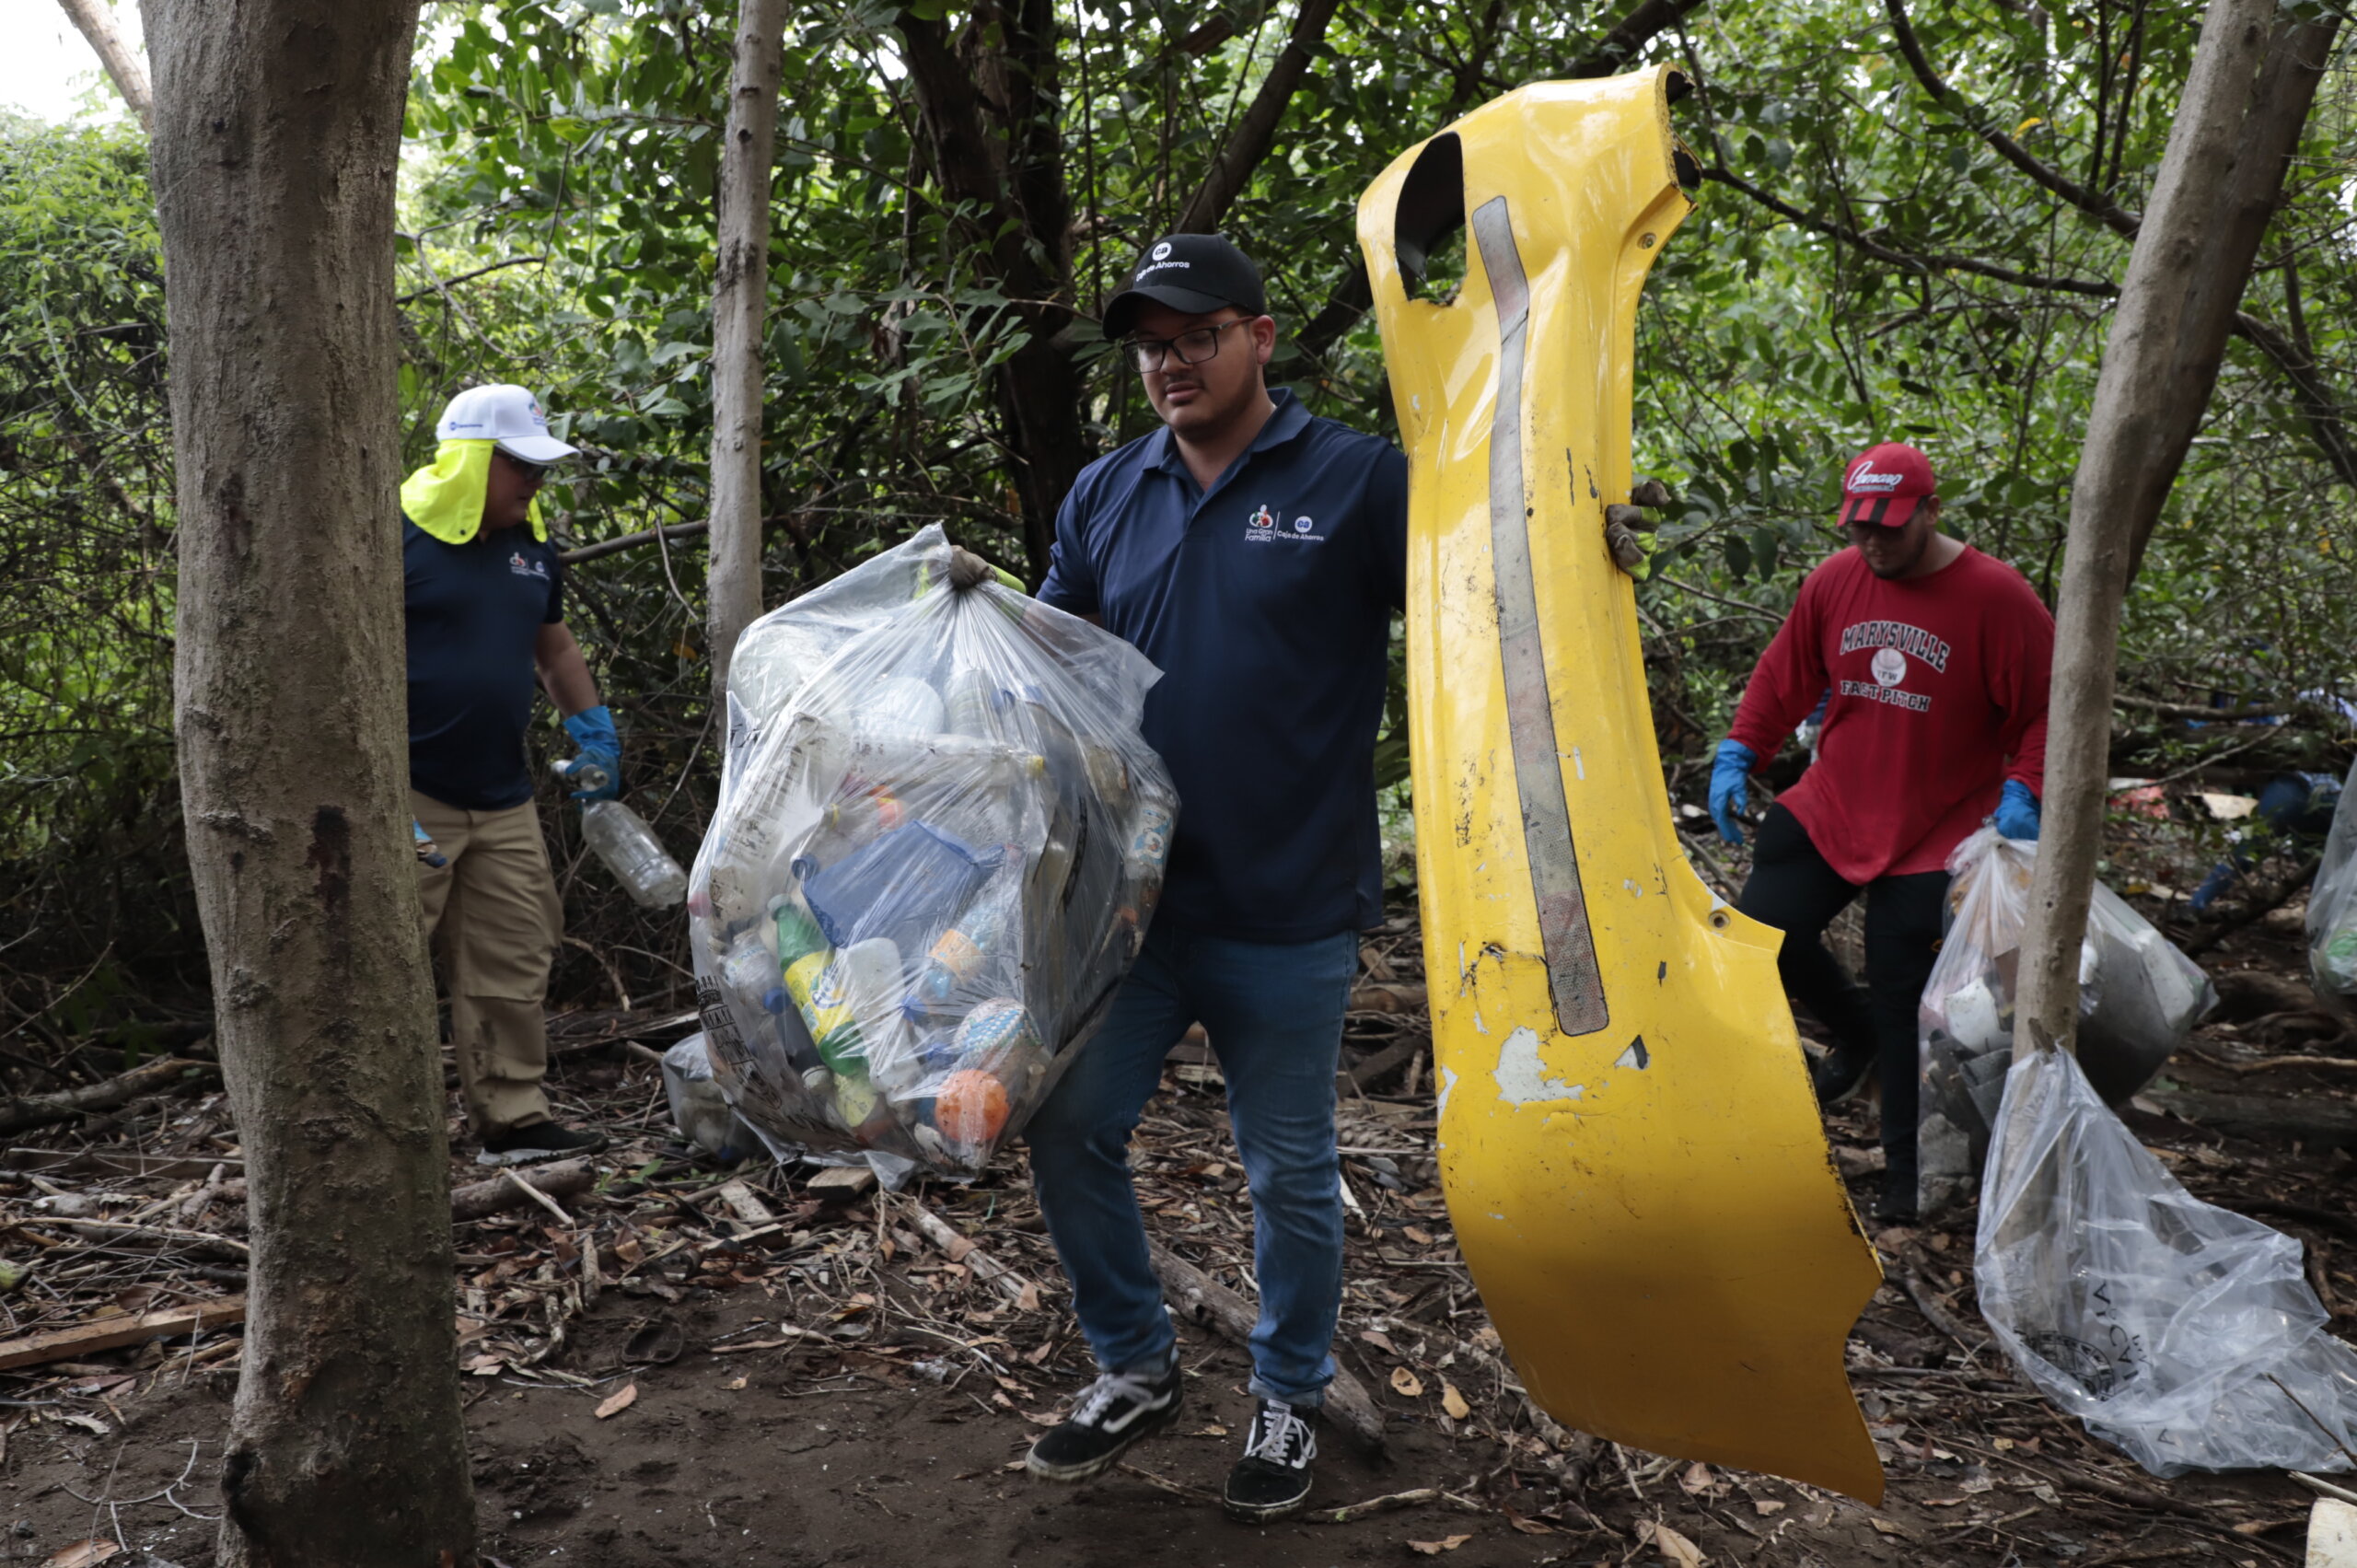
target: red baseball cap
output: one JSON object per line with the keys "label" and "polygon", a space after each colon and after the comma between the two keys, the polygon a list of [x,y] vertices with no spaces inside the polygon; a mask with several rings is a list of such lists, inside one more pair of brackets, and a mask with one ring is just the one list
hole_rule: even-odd
{"label": "red baseball cap", "polygon": [[1933,468],[1923,453],[1910,445],[1888,442],[1872,447],[1854,459],[1845,471],[1842,486],[1843,503],[1838,518],[1841,525],[1861,522],[1896,528],[1909,522],[1921,500],[1936,494]]}

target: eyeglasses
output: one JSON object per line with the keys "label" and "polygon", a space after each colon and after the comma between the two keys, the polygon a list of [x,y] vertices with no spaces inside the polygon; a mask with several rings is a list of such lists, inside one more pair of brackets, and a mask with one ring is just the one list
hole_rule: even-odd
{"label": "eyeglasses", "polygon": [[552,465],[533,462],[520,458],[502,448],[498,448],[498,456],[518,471],[523,478],[535,482],[544,481],[552,469]]}
{"label": "eyeglasses", "polygon": [[1123,341],[1121,348],[1135,368],[1144,374],[1163,370],[1167,354],[1174,354],[1181,365],[1191,366],[1213,360],[1218,351],[1221,332],[1228,327],[1248,324],[1251,318],[1242,318],[1210,326],[1193,329],[1168,339],[1134,336]]}

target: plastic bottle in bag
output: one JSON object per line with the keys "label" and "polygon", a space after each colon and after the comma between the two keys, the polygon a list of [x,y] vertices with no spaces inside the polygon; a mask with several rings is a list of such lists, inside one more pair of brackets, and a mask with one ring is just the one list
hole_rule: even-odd
{"label": "plastic bottle in bag", "polygon": [[907,1009],[918,1014],[945,1008],[981,978],[993,961],[1011,958],[1020,943],[1023,869],[1020,853],[1010,846],[1001,865],[958,922],[934,943],[911,989]]}
{"label": "plastic bottle in bag", "polygon": [[2316,951],[2320,977],[2333,989],[2343,993],[2357,993],[2357,918],[2328,932]]}
{"label": "plastic bottle in bag", "polygon": [[637,903],[649,908],[668,908],[678,905],[687,894],[688,875],[666,850],[650,827],[633,809],[616,800],[584,802],[582,814],[583,834],[590,848]]}

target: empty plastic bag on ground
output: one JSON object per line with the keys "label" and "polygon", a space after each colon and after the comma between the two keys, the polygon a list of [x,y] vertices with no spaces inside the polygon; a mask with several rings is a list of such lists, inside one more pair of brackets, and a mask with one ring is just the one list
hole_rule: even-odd
{"label": "empty plastic bag on ground", "polygon": [[[1920,1004],[1919,1208],[1935,1214],[1967,1198],[1985,1155],[2011,1060],[2016,969],[2036,863],[2037,844],[2006,839],[1986,826],[1962,841],[1949,859],[1953,919]],[[2119,897],[2097,883],[2081,950],[2079,1051],[2084,1070],[2104,1100],[2119,1104],[2144,1086],[2216,999],[2206,975]]]}
{"label": "empty plastic bag on ground", "polygon": [[2321,1001],[2345,1021],[2357,1022],[2357,767],[2353,765],[2338,804],[2309,899],[2306,927],[2312,983]]}
{"label": "empty plastic bag on ground", "polygon": [[942,531],[931,528],[749,628],[732,664],[732,735],[718,808],[694,869],[689,902],[704,1025],[716,1074],[741,1114],[779,1145],[887,1152],[941,1174],[972,1175],[1025,1121],[1099,1021],[1141,945],[1159,891],[1178,802],[1164,766],[1138,733],[1144,695],[1159,673],[1138,651],[1107,633],[994,584],[953,593]]}
{"label": "empty plastic bag on ground", "polygon": [[2004,1092],[2010,1103],[1991,1147],[1978,1229],[1976,1270],[1980,1312],[2022,1372],[2050,1400],[2156,1475],[2240,1468],[2348,1469],[2341,1444],[2357,1445],[2357,1352],[2326,1332],[2327,1315],[2304,1276],[2300,1243],[2258,1223],[2192,1198],[2105,1105],[2072,1056],[2053,1051],[2036,1052],[2012,1067]]}

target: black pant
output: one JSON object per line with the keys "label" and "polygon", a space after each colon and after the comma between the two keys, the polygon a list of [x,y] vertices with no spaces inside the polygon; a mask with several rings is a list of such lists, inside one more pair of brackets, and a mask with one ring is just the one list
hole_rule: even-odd
{"label": "black pant", "polygon": [[1864,947],[1866,981],[1864,1000],[1822,940],[1823,931],[1860,891],[1832,868],[1789,809],[1772,807],[1759,831],[1752,870],[1736,904],[1741,912],[1785,934],[1778,962],[1784,988],[1834,1035],[1840,1053],[1851,1063],[1874,1063],[1879,1069],[1882,1097],[1882,1141],[1889,1167],[1911,1172],[1916,1168],[1919,1002],[1941,946],[1949,875],[1944,870],[1879,878],[1865,886]]}

